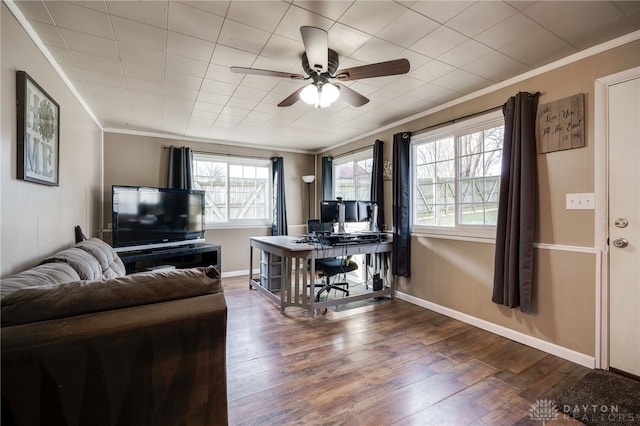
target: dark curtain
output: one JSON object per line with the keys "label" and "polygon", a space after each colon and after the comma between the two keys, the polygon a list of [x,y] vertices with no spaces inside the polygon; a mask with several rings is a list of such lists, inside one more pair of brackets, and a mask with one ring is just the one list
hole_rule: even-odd
{"label": "dark curtain", "polygon": [[321,171],[322,173],[322,185],[321,200],[329,200],[333,199],[333,178],[332,157],[322,157]]}
{"label": "dark curtain", "polygon": [[497,225],[493,294],[492,301],[512,308],[519,307],[523,313],[531,313],[534,253],[533,248],[537,202],[537,179],[535,122],[539,93],[533,94],[522,92],[511,98],[503,105],[505,125]]}
{"label": "dark curtain", "polygon": [[392,272],[395,276],[410,276],[410,176],[410,141],[411,135],[408,131],[402,133],[398,133],[393,136],[393,204],[392,208],[393,216]]}
{"label": "dark curtain", "polygon": [[383,229],[384,219],[384,196],[383,173],[383,141],[379,140],[376,140],[373,147],[373,166],[371,180],[370,201],[377,204],[378,208],[378,214],[377,223],[379,231]]}
{"label": "dark curtain", "polygon": [[179,148],[171,146],[169,149],[168,176],[167,187],[175,189],[193,189],[193,177],[192,164],[193,154],[191,148],[185,147],[181,147]]}
{"label": "dark curtain", "polygon": [[272,182],[273,204],[273,212],[272,235],[288,235],[288,230],[286,214],[286,210],[284,176],[284,162],[283,157],[272,157]]}

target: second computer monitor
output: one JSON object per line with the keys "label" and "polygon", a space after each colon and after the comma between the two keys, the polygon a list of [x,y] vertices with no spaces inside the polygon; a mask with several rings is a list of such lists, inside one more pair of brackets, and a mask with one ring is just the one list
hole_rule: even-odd
{"label": "second computer monitor", "polygon": [[370,220],[371,208],[371,202],[369,201],[341,200],[322,200],[320,203],[320,221],[324,223],[328,222],[333,223],[337,223],[339,219],[338,214],[338,205],[341,201],[345,208],[345,222],[365,222]]}

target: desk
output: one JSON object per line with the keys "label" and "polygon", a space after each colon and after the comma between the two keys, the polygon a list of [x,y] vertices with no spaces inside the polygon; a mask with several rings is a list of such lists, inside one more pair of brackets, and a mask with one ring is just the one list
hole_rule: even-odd
{"label": "desk", "polygon": [[[381,296],[394,296],[394,280],[385,276],[383,282],[391,284],[377,291],[330,300],[316,302],[314,293],[315,275],[315,259],[362,254],[370,254],[382,259],[384,262],[376,262],[377,265],[386,264],[388,255],[391,251],[392,244],[388,241],[330,246],[318,244],[298,243],[296,239],[288,236],[271,236],[269,237],[250,237],[249,276],[249,287],[257,290],[278,305],[283,313],[286,307],[294,306],[309,310],[311,317],[315,314],[314,310]],[[259,250],[267,255],[267,260],[277,255],[281,273],[277,277],[280,283],[279,289],[275,289],[269,283],[269,277],[254,278],[253,267],[253,258],[254,250]],[[266,261],[272,263],[271,259]]]}

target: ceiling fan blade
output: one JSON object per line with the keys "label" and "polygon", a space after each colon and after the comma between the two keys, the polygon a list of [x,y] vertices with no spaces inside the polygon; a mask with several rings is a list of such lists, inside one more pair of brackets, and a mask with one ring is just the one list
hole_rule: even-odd
{"label": "ceiling fan blade", "polygon": [[298,89],[282,101],[276,106],[280,107],[287,107],[292,105],[297,102],[300,98],[300,92],[307,86],[304,86]]}
{"label": "ceiling fan blade", "polygon": [[403,58],[404,59],[399,59],[360,66],[346,69],[338,70],[336,73],[335,78],[344,81],[376,77],[404,74],[408,72],[410,68],[410,64],[408,60]]}
{"label": "ceiling fan blade", "polygon": [[302,26],[300,30],[310,68],[320,73],[327,72],[328,68],[328,36],[326,31],[316,27],[306,26]]}
{"label": "ceiling fan blade", "polygon": [[348,103],[355,107],[359,107],[364,105],[369,102],[369,99],[357,92],[347,86],[337,83],[333,83],[340,91],[340,98],[344,100]]}
{"label": "ceiling fan blade", "polygon": [[249,74],[265,76],[280,77],[294,79],[306,79],[303,75],[292,73],[283,72],[277,71],[265,70],[253,68],[249,68],[233,66],[229,68],[233,73]]}

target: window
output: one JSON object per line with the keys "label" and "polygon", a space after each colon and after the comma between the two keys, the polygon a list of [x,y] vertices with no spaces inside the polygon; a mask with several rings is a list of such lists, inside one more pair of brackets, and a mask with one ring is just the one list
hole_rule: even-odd
{"label": "window", "polygon": [[224,157],[205,154],[194,154],[193,163],[194,187],[205,191],[205,220],[208,226],[225,225],[245,225],[249,224],[262,225],[268,225],[271,221],[271,209],[270,182],[271,162],[266,159],[250,159],[234,157]]}
{"label": "window", "polygon": [[497,219],[504,125],[502,114],[497,112],[433,131],[419,136],[412,141],[413,223],[413,230],[439,233],[485,237],[493,236]]}
{"label": "window", "polygon": [[369,151],[334,159],[333,164],[334,189],[333,193],[335,198],[340,197],[346,200],[370,200],[371,177],[373,165],[372,153]]}

